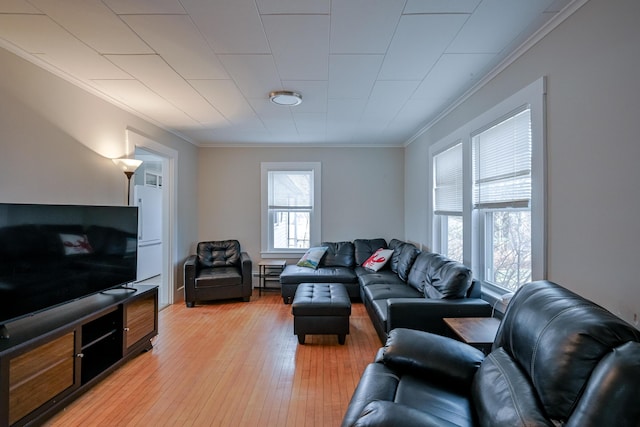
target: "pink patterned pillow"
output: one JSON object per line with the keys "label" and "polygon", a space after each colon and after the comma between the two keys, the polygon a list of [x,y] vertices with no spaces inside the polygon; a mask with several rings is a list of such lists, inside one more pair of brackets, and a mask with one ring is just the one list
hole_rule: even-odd
{"label": "pink patterned pillow", "polygon": [[373,253],[362,265],[365,268],[375,271],[377,271],[381,269],[391,257],[393,250],[380,248]]}

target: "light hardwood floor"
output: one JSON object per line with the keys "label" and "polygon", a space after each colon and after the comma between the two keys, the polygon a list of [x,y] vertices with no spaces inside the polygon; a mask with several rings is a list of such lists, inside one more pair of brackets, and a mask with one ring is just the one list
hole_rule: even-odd
{"label": "light hardwood floor", "polygon": [[155,338],[153,350],[142,354],[116,371],[47,422],[49,426],[339,426],[351,396],[364,369],[381,345],[362,303],[353,302],[350,329],[345,345],[339,345],[335,335],[308,335],[305,345],[299,345],[293,331],[293,318],[290,305],[283,305],[279,292],[268,291],[259,296],[256,289],[249,303],[237,301],[211,303],[188,309],[182,303],[170,306],[159,312],[159,336]]}

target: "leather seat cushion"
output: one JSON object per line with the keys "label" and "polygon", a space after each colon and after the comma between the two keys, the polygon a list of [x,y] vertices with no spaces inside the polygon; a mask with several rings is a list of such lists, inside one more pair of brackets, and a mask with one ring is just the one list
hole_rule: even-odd
{"label": "leather seat cushion", "polygon": [[405,283],[394,273],[390,270],[381,270],[377,272],[368,271],[361,267],[359,267],[355,270],[358,274],[358,280],[361,286],[365,287],[374,284],[383,284],[400,285],[405,286]]}
{"label": "leather seat cushion", "polygon": [[292,304],[292,315],[297,316],[349,316],[351,312],[351,303],[346,290],[342,284],[334,283],[303,283],[298,286]]}
{"label": "leather seat cushion", "polygon": [[445,389],[441,384],[435,386],[426,381],[410,375],[405,375],[400,378],[394,401],[396,403],[402,404],[432,415],[459,426],[472,426],[477,425],[475,413],[467,394]]}
{"label": "leather seat cushion", "polygon": [[242,283],[242,276],[237,267],[217,267],[215,268],[206,268],[201,270],[198,276],[195,280],[195,288],[216,287],[223,286],[238,285]]}
{"label": "leather seat cushion", "polygon": [[381,300],[385,300],[389,298],[423,298],[423,295],[415,289],[404,284],[399,285],[387,284],[373,284],[364,288],[363,291],[367,298],[372,301]]}
{"label": "leather seat cushion", "polygon": [[280,284],[298,284],[306,282],[319,283],[357,283],[357,276],[352,268],[340,267],[320,267],[316,269],[305,267],[301,267],[294,265],[287,265],[280,276]]}

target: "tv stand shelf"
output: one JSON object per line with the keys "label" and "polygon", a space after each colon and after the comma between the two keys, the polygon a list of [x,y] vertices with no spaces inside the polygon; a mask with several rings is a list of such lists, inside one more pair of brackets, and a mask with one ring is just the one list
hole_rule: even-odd
{"label": "tv stand shelf", "polygon": [[40,424],[127,361],[142,352],[152,349],[151,339],[157,335],[158,303],[158,290],[156,286],[134,285],[129,289],[113,289],[68,303],[7,324],[9,339],[0,339],[0,427]]}

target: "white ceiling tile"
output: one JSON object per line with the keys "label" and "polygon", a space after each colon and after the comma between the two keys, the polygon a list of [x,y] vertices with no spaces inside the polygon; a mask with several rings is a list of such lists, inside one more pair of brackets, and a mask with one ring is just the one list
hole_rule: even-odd
{"label": "white ceiling tile", "polygon": [[388,47],[400,17],[405,0],[333,0],[331,7],[331,38],[330,53],[365,54],[385,53]]}
{"label": "white ceiling tile", "polygon": [[101,0],[117,14],[184,14],[186,13],[179,0]]}
{"label": "white ceiling tile", "polygon": [[347,123],[353,125],[359,121],[367,105],[367,100],[363,99],[330,99],[328,103],[327,122],[333,124],[343,124]]}
{"label": "white ceiling tile", "polygon": [[[222,64],[187,15],[130,15],[121,17],[143,40],[165,59],[168,64],[186,79],[228,79],[229,77]],[[166,28],[172,28],[169,33]]]}
{"label": "white ceiling tile", "polygon": [[17,13],[34,14],[42,13],[36,9],[25,0],[3,0],[0,4],[0,13],[5,14]]}
{"label": "white ceiling tile", "polygon": [[233,78],[238,87],[247,98],[254,99],[267,99],[270,92],[276,90],[283,90],[282,86],[272,55],[220,55],[219,58],[228,72]]}
{"label": "white ceiling tile", "polygon": [[481,1],[482,0],[449,0],[445,1],[439,0],[407,0],[403,13],[405,14],[428,13],[472,13]]}
{"label": "white ceiling tile", "polygon": [[368,98],[379,72],[384,56],[382,55],[330,55],[329,60],[329,86],[328,88],[329,98]]}
{"label": "white ceiling tile", "polygon": [[300,93],[302,96],[302,103],[293,109],[297,112],[327,112],[327,80],[324,81],[283,81],[283,86],[285,90],[289,90]]}
{"label": "white ceiling tile", "polygon": [[324,134],[326,130],[326,113],[312,113],[296,112],[292,112],[295,123],[297,129],[300,134],[308,133],[319,134]]}
{"label": "white ceiling tile", "polygon": [[84,80],[89,79],[102,78],[107,79],[130,78],[130,76],[115,66],[67,32],[45,15],[0,15],[0,37],[8,41],[29,53],[39,55],[39,58],[61,70]]}
{"label": "white ceiling tile", "polygon": [[263,127],[252,108],[243,96],[232,80],[190,80],[189,83],[206,99],[229,121],[234,124],[253,127]]}
{"label": "white ceiling tile", "polygon": [[271,53],[266,39],[258,11],[254,0],[218,0],[214,2],[197,0],[181,0],[183,5],[190,15],[199,29],[213,48],[215,53],[244,54],[252,54]]}
{"label": "white ceiling tile", "polygon": [[384,127],[396,116],[415,90],[419,83],[418,81],[378,81],[374,86],[372,94],[366,107],[361,120],[377,128]]}
{"label": "white ceiling tile", "polygon": [[330,14],[330,0],[257,0],[256,2],[261,14]]}
{"label": "white ceiling tile", "polygon": [[196,120],[200,123],[216,125],[225,121],[221,114],[210,104],[182,78],[174,71],[157,55],[107,55],[108,59],[119,66],[155,92]]}
{"label": "white ceiling tile", "polygon": [[[475,12],[468,20],[447,50],[446,53],[499,53],[528,26],[528,22],[540,15],[554,0],[535,1],[527,0],[494,0],[492,1],[483,1],[478,7]],[[499,25],[496,25],[496,17],[499,17]]]}
{"label": "white ceiling tile", "polygon": [[329,30],[329,16],[323,15],[267,15],[262,17],[263,23],[280,77],[284,80],[327,80],[328,76]]}
{"label": "white ceiling tile", "polygon": [[146,116],[166,125],[172,126],[187,127],[200,126],[196,121],[136,80],[96,80],[94,82],[102,91],[133,108]]}
{"label": "white ceiling tile", "polygon": [[99,0],[30,0],[33,5],[44,12],[65,29],[100,53],[106,54],[111,53],[127,54],[140,53],[152,53],[151,49]]}
{"label": "white ceiling tile", "polygon": [[459,14],[434,14],[432,15],[404,15],[401,19],[383,64],[378,78],[382,80],[421,80],[436,62],[441,54],[451,42],[467,19],[467,15]]}
{"label": "white ceiling tile", "polygon": [[492,54],[447,54],[442,56],[438,62],[422,82],[412,96],[413,99],[437,99],[444,100],[451,99],[460,95],[487,72],[487,68],[495,56]]}

